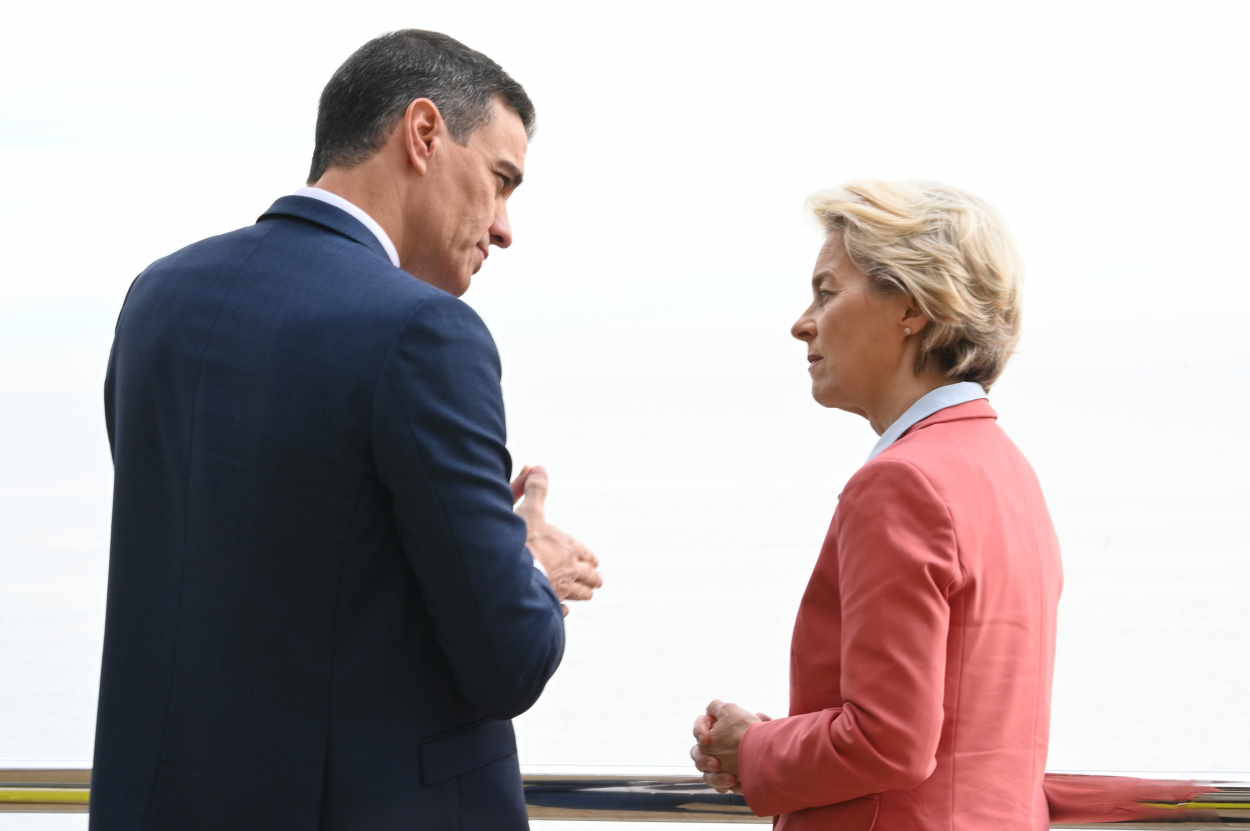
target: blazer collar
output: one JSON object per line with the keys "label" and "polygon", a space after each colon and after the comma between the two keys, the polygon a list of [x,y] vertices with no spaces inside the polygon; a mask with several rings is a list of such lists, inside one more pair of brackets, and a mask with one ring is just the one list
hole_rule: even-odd
{"label": "blazer collar", "polygon": [[915,431],[938,424],[957,421],[980,419],[997,419],[997,414],[987,399],[977,399],[965,403],[956,405],[940,410],[919,422],[903,434],[905,436]]}
{"label": "blazer collar", "polygon": [[258,222],[279,217],[289,217],[315,224],[348,238],[365,246],[390,264],[390,258],[376,236],[357,220],[339,208],[319,200],[303,196],[289,195],[280,198],[263,214],[258,218]]}

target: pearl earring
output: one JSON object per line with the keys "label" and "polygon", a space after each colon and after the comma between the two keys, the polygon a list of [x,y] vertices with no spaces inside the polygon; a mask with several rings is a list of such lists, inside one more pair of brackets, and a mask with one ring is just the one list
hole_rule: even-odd
{"label": "pearl earring", "polygon": [[905,336],[909,336],[913,333],[909,327],[905,327],[904,332]]}

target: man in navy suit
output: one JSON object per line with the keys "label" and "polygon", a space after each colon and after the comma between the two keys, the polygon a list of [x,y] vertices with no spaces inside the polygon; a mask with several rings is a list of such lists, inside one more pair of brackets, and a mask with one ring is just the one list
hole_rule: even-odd
{"label": "man in navy suit", "polygon": [[459,298],[491,250],[512,242],[505,204],[521,179],[534,110],[523,89],[488,58],[438,33],[404,30],[375,39],[353,54],[328,83],[321,98],[309,188],[278,200],[255,225],[197,243],[152,264],[135,281],[120,312],[104,393],[115,475],[109,583],[91,806],[94,831],[286,829],[384,831],[395,829],[522,829],[527,822],[511,719],[532,706],[562,657],[564,600],[588,599],[600,582],[594,554],[544,519],[546,473],[527,469],[511,485],[497,351],[483,322]]}

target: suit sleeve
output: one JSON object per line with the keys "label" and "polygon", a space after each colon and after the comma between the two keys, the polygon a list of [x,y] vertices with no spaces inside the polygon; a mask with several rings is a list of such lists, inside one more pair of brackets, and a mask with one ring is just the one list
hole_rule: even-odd
{"label": "suit sleeve", "polygon": [[740,751],[740,778],[746,800],[755,813],[766,816],[836,803],[881,792],[915,787],[932,774],[942,727],[950,595],[962,580],[955,537],[947,506],[918,469],[905,462],[881,460],[862,469],[845,489],[834,525],[842,622],[841,661],[843,706],[752,725],[745,735]]}
{"label": "suit sleeve", "polygon": [[110,350],[107,366],[104,387],[104,404],[106,428],[111,458],[115,456],[115,404],[114,397],[115,393],[116,361],[116,344],[114,343]]}
{"label": "suit sleeve", "polygon": [[104,386],[104,401],[106,428],[111,457],[115,455],[116,435],[116,407],[115,394],[117,371],[117,333],[120,326],[121,316],[131,293],[143,274],[142,273],[133,280],[128,288],[114,328],[114,339],[109,353]]}
{"label": "suit sleeve", "polygon": [[392,495],[394,513],[404,549],[414,571],[433,622],[436,638],[448,659],[461,693],[488,718],[512,718],[533,705],[563,656],[564,630],[559,602],[525,547],[526,526],[513,511],[498,354],[486,327],[472,310],[451,295],[425,301],[409,322],[379,379],[374,410],[374,451],[380,476]]}

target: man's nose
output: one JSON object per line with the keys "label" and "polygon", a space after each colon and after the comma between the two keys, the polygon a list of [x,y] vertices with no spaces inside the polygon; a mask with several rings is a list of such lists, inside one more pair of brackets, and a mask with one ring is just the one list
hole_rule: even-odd
{"label": "man's nose", "polygon": [[506,208],[501,208],[497,213],[494,221],[489,228],[490,243],[501,248],[508,248],[512,243],[512,231],[507,213]]}

